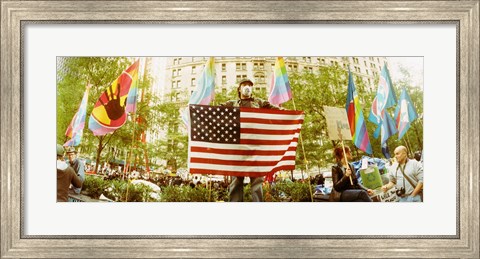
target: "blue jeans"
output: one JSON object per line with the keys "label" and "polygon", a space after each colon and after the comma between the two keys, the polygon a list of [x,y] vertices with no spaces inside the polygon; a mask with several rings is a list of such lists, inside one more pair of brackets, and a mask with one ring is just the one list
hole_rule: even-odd
{"label": "blue jeans", "polygon": [[413,197],[409,195],[408,196],[400,198],[399,202],[422,202],[420,195],[413,196]]}
{"label": "blue jeans", "polygon": [[359,189],[350,189],[342,192],[340,201],[343,202],[372,202],[372,201],[368,194],[365,190]]}
{"label": "blue jeans", "polygon": [[[244,177],[233,177],[230,185],[229,196],[229,201],[234,202],[243,202],[244,195],[243,192],[243,187]],[[250,177],[250,179],[252,199],[253,202],[262,202],[263,200],[263,193],[262,186],[264,179],[263,177]]]}

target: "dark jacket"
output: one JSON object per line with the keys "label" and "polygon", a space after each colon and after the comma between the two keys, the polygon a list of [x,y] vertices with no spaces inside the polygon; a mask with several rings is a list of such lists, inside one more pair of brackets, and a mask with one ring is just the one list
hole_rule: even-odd
{"label": "dark jacket", "polygon": [[75,187],[79,188],[83,185],[81,180],[76,174],[73,168],[69,166],[65,168],[58,168],[57,166],[57,202],[67,202],[68,200],[68,192],[70,184],[71,184]]}
{"label": "dark jacket", "polygon": [[368,190],[360,184],[359,185],[358,180],[356,177],[354,168],[350,163],[349,165],[352,172],[351,176],[353,184],[353,186],[351,183],[349,177],[345,176],[344,169],[343,171],[343,166],[339,164],[332,166],[332,175],[333,185],[334,189],[338,192],[343,192],[344,190],[351,189],[359,189]]}

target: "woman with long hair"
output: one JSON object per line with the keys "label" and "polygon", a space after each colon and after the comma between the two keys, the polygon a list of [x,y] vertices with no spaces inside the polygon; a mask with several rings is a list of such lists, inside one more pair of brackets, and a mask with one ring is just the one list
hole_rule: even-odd
{"label": "woman with long hair", "polygon": [[343,149],[342,147],[338,147],[334,149],[334,156],[336,161],[336,165],[332,166],[332,175],[334,191],[332,191],[333,201],[350,202],[370,202],[373,200],[368,196],[373,194],[373,191],[364,187],[358,183],[358,179],[354,173],[354,169],[352,165],[348,162],[348,166],[346,161],[351,161],[352,159],[349,147],[345,147],[345,152],[347,160],[345,159]]}

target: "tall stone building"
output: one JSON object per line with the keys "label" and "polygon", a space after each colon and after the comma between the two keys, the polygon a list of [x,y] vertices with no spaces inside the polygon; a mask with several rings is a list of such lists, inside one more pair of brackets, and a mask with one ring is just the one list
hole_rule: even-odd
{"label": "tall stone building", "polygon": [[[216,87],[216,91],[227,91],[229,88],[236,87],[239,81],[245,78],[249,78],[253,80],[255,84],[255,91],[262,90],[267,91],[274,67],[276,57],[215,57]],[[384,57],[284,57],[286,67],[288,72],[301,72],[305,70],[315,73],[319,73],[321,66],[339,66],[347,70],[349,69],[355,74],[363,79],[368,89],[373,90],[377,88],[374,84],[374,80],[380,72],[383,65],[388,60]],[[168,57],[165,61],[165,73],[163,85],[164,98],[169,98],[173,101],[187,101],[189,96],[194,90],[203,70],[203,67],[208,57]],[[168,94],[173,92],[174,94],[170,96]]]}

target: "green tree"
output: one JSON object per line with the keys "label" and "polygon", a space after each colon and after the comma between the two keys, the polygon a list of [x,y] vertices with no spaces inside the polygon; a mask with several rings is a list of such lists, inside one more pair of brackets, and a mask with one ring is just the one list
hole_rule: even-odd
{"label": "green tree", "polygon": [[[292,89],[294,99],[285,103],[284,108],[302,110],[305,112],[305,119],[302,127],[300,143],[297,149],[297,157],[296,162],[298,167],[305,170],[305,160],[312,166],[324,167],[328,165],[332,159],[331,155],[333,146],[338,143],[328,140],[326,121],[323,112],[323,106],[345,107],[346,89],[348,80],[346,71],[337,66],[328,67],[321,67],[319,73],[306,72],[289,74],[289,78]],[[303,153],[302,146],[305,148]]]}
{"label": "green tree", "polygon": [[[128,122],[123,126],[111,134],[103,136],[93,136],[92,132],[88,129],[88,120],[94,105],[100,96],[105,90],[127,67],[133,63],[133,60],[125,57],[69,57],[65,58],[60,58],[57,77],[57,143],[64,143],[66,140],[64,133],[70,122],[77,110],[85,90],[85,87],[88,83],[92,85],[89,94],[89,99],[87,105],[87,118],[82,140],[80,146],[82,154],[90,156],[96,154],[96,171],[101,159],[106,162],[111,157],[120,154],[119,150],[131,141],[134,124]],[[142,109],[140,103],[137,115],[148,118],[148,114],[143,114],[150,109]],[[113,144],[114,148],[106,154],[102,156],[102,152],[108,144]],[[148,87],[148,81],[142,80],[139,86],[140,90]],[[133,121],[131,116],[128,121]]]}

